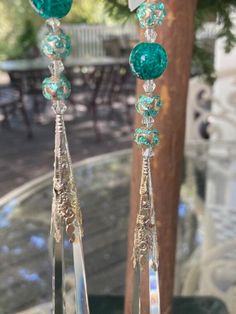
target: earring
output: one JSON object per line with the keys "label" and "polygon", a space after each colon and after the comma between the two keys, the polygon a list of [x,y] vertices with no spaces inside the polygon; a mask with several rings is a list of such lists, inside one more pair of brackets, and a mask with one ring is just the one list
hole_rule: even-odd
{"label": "earring", "polygon": [[[140,199],[134,236],[133,257],[133,263],[135,270],[133,304],[133,314],[160,314],[160,298],[158,268],[159,259],[158,244],[158,238],[152,187],[151,170],[151,159],[154,155],[153,148],[159,144],[159,133],[157,129],[153,128],[154,119],[158,116],[162,103],[160,96],[154,94],[156,87],[154,80],[161,76],[167,68],[168,60],[167,54],[164,48],[159,44],[155,42],[157,35],[155,27],[162,24],[166,15],[166,10],[163,3],[145,2],[138,7],[137,16],[141,28],[145,29],[145,34],[146,41],[138,44],[132,51],[130,57],[130,63],[131,69],[134,74],[138,78],[145,81],[144,86],[145,95],[140,96],[136,105],[136,110],[143,118],[142,122],[143,126],[135,130],[134,138],[135,142],[142,148],[142,168],[140,190]],[[146,310],[147,306],[146,302],[148,297],[149,311]]]}
{"label": "earring", "polygon": [[64,277],[64,228],[73,247],[74,266],[76,289],[76,314],[89,314],[89,310],[85,272],[83,248],[82,243],[82,220],[81,211],[76,188],[66,134],[64,119],[64,114],[67,108],[65,104],[71,93],[71,85],[63,73],[64,71],[63,59],[67,57],[71,51],[71,44],[70,37],[64,33],[61,28],[59,19],[67,15],[71,8],[73,0],[30,0],[33,7],[40,16],[45,19],[49,30],[41,45],[42,52],[52,61],[49,69],[51,73],[51,77],[46,78],[43,82],[43,94],[46,99],[52,101],[52,107],[56,115],[55,138],[55,156],[53,186],[53,197],[51,227],[51,234],[53,241],[53,278],[52,282],[53,296],[53,314],[61,314],[66,313]]}

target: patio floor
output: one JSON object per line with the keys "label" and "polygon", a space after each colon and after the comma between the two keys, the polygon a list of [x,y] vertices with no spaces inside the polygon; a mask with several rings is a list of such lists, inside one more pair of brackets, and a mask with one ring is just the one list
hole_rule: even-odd
{"label": "patio floor", "polygon": [[[10,130],[0,125],[0,198],[4,195],[19,186],[52,170],[53,164],[54,134],[54,122],[52,121],[47,124],[43,125],[34,124],[34,137],[31,141],[26,138],[24,127],[17,127]],[[132,130],[123,111],[118,108],[114,121],[100,120],[99,125],[102,136],[100,142],[96,138],[92,122],[88,117],[83,115],[72,120],[72,113],[66,117],[72,121],[66,121],[68,139],[73,163],[82,160],[88,157],[94,156],[130,147],[131,145]]]}

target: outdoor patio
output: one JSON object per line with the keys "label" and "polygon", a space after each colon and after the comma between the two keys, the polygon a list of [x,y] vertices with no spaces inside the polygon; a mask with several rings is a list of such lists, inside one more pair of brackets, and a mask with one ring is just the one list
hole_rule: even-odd
{"label": "outdoor patio", "polygon": [[[67,216],[75,211],[69,162],[60,160],[66,157],[66,141],[63,136],[63,123],[59,125],[56,142],[58,155],[55,162],[55,115],[51,102],[42,96],[42,81],[52,73],[52,82],[65,74],[71,84],[71,97],[65,101],[67,108],[64,116],[70,152],[83,215],[84,238],[83,245],[91,314],[137,314],[139,305],[138,292],[148,289],[149,297],[142,298],[142,314],[161,314],[151,310],[152,292],[161,289],[161,313],[169,314],[173,302],[173,314],[236,314],[236,196],[235,191],[236,181],[236,62],[236,19],[233,0],[208,3],[204,0],[174,1],[163,1],[169,12],[167,20],[158,30],[157,42],[167,51],[169,60],[168,68],[151,92],[145,91],[153,82],[146,79],[146,87],[130,73],[129,54],[143,36],[143,30],[139,31],[133,15],[129,10],[126,2],[107,0],[97,1],[96,11],[92,0],[74,1],[71,12],[62,22],[62,29],[71,37],[73,50],[69,56],[53,60],[53,68],[48,70],[49,60],[40,54],[40,43],[47,32],[47,27],[26,0],[20,0],[11,5],[11,11],[7,0],[0,3],[2,33],[0,30],[0,235],[0,314],[48,314],[52,307],[52,271],[58,262],[54,292],[58,289],[59,308],[63,309],[63,276],[65,280],[66,310],[62,313],[75,314],[75,281],[82,296],[85,289],[80,281],[83,267],[81,261],[73,258],[78,252],[66,237],[60,242],[65,251],[65,278],[63,275],[63,256],[56,259],[50,234],[52,194],[63,203],[63,213],[67,226],[75,228],[76,245],[80,244],[80,225]],[[136,221],[140,190],[140,150],[132,149],[134,128],[141,128],[141,120],[148,132],[158,130],[159,151],[151,160],[152,185],[147,179],[147,197],[157,216],[153,218],[157,224],[159,279],[155,271],[156,286],[151,288],[151,273],[149,268],[150,286],[141,278],[136,278],[131,258],[133,245],[133,229]],[[152,103],[137,104],[137,96],[150,97],[159,94],[164,106]],[[148,26],[145,40],[153,42],[154,33]],[[54,105],[61,106],[62,102],[50,90]],[[135,286],[133,278],[140,280],[141,290]],[[57,169],[53,186],[53,169],[54,161]],[[158,114],[154,123],[152,117],[154,108]],[[52,31],[60,30],[53,23]],[[155,247],[148,254],[155,256]],[[63,190],[69,197],[64,199]],[[152,233],[152,242],[157,240]],[[182,13],[185,18],[177,19]],[[195,31],[194,46],[192,39]],[[67,92],[64,84],[63,93]]]}

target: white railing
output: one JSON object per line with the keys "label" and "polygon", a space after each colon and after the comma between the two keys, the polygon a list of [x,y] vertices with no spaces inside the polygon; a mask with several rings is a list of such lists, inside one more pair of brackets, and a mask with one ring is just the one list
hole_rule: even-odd
{"label": "white railing", "polygon": [[[121,45],[127,43],[127,39],[132,41],[138,39],[138,26],[134,23],[127,23],[123,25],[106,26],[108,25],[98,25],[76,24],[72,24],[64,25],[63,27],[67,33],[69,33],[72,39],[73,46],[73,50],[72,57],[94,57],[105,56],[107,53],[104,44],[105,41],[113,38],[120,39]],[[204,28],[197,33],[197,39],[199,40],[210,39],[208,38],[214,39],[216,35],[216,28],[215,23],[207,23]]]}
{"label": "white railing", "polygon": [[116,26],[97,25],[75,24],[70,24],[63,27],[67,33],[69,33],[72,39],[73,47],[73,57],[106,56],[106,51],[104,47],[104,41],[114,38],[120,38],[120,40],[124,39],[135,40],[138,38],[137,28],[135,24],[115,25]]}

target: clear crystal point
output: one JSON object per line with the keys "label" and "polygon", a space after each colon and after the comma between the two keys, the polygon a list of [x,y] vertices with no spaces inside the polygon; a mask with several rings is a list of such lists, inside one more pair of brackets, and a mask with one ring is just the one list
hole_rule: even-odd
{"label": "clear crystal point", "polygon": [[49,69],[52,75],[52,76],[56,76],[56,77],[60,75],[64,70],[65,69],[63,64],[61,60],[57,60],[53,61],[49,66]]}
{"label": "clear crystal point", "polygon": [[156,85],[154,81],[152,80],[148,80],[144,83],[143,87],[145,91],[145,92],[150,94],[153,93],[156,87]]}
{"label": "clear crystal point", "polygon": [[156,41],[157,35],[156,31],[154,29],[150,28],[148,28],[147,30],[146,28],[145,34],[144,32],[145,37],[147,40],[147,41],[152,43]]}

